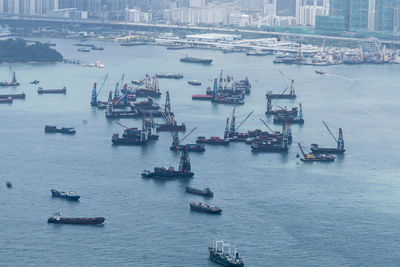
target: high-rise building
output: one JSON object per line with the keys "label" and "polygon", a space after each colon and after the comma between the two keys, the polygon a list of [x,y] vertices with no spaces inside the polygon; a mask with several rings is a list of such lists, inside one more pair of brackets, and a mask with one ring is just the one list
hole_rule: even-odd
{"label": "high-rise building", "polygon": [[396,33],[400,31],[400,0],[375,0],[374,3],[375,4],[374,29],[377,31],[390,32],[394,32]]}
{"label": "high-rise building", "polygon": [[296,4],[297,0],[277,0],[276,3],[276,15],[279,16],[291,16],[295,17],[296,15]]}

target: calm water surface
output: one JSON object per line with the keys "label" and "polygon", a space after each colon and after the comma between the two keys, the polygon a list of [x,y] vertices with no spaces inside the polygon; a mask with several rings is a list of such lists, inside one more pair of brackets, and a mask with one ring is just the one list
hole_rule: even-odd
{"label": "calm water surface", "polygon": [[[121,47],[113,43],[93,43],[105,47],[104,51],[77,53],[72,40],[54,40],[65,58],[78,58],[87,63],[99,60],[106,65],[104,70],[64,64],[14,65],[21,87],[0,89],[0,94],[26,92],[26,100],[15,100],[12,105],[0,105],[0,208],[0,266],[91,266],[217,266],[208,260],[207,246],[219,238],[237,245],[248,266],[398,266],[400,261],[400,170],[399,166],[400,136],[399,65],[330,66],[324,69],[329,75],[315,75],[315,67],[272,65],[272,57],[248,57],[243,54],[224,54],[218,51],[198,50],[169,51],[160,46]],[[232,111],[232,107],[191,100],[191,95],[204,92],[221,70],[239,79],[248,76],[253,86],[245,105],[237,108],[238,120],[242,121],[251,110],[256,113],[241,127],[243,131],[264,127],[258,118],[267,119],[272,127],[278,130],[264,114],[266,108],[265,89],[280,91],[286,86],[279,73],[278,68],[295,81],[299,102],[280,100],[277,105],[290,107],[302,102],[306,122],[302,127],[292,126],[294,142],[288,154],[252,154],[249,146],[236,142],[226,147],[207,147],[205,154],[190,154],[195,177],[187,181],[158,181],[141,179],[140,171],[162,165],[178,166],[178,156],[169,150],[171,133],[161,133],[158,142],[144,147],[112,147],[111,133],[123,133],[121,127],[105,119],[104,111],[93,109],[89,104],[93,82],[100,82],[108,72],[109,78],[100,97],[105,100],[108,92],[125,72],[127,80],[140,79],[147,73],[182,73],[185,77],[180,80],[160,80],[161,91],[169,90],[178,123],[185,122],[189,129],[199,127],[187,140],[194,141],[197,136],[222,136],[226,118]],[[298,141],[307,146],[314,142],[327,146],[335,146],[334,141],[322,124],[325,120],[336,134],[339,127],[343,127],[347,152],[331,164],[305,164],[296,159]],[[223,209],[223,215],[213,216],[191,212],[188,203],[193,200],[201,201],[203,197],[186,194],[183,189],[187,185],[202,188],[209,185],[216,196],[207,202]],[[47,218],[59,210],[66,216],[102,216],[106,218],[104,226],[94,227],[47,224]],[[81,202],[75,203],[51,198],[50,187],[62,190],[73,189],[81,195]],[[76,127],[76,136],[46,135],[43,127],[47,124]],[[180,63],[178,59],[186,54],[214,58],[213,65],[207,66]],[[47,88],[68,87],[67,95],[37,95],[37,86],[28,83],[35,79],[40,80],[40,86]],[[0,65],[0,80],[10,80],[9,65]],[[141,125],[141,120],[121,119],[121,123],[132,127]],[[189,79],[201,80],[204,86],[196,87],[186,84]],[[13,183],[12,191],[4,187],[7,180]]]}

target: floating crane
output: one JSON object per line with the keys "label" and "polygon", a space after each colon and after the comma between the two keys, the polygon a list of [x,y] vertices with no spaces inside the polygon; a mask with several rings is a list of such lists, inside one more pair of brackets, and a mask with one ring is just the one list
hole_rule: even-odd
{"label": "floating crane", "polygon": [[174,150],[176,149],[180,151],[186,150],[190,152],[204,152],[205,150],[205,148],[203,144],[187,144],[183,145],[181,144],[183,140],[184,140],[192,133],[198,128],[196,127],[193,129],[180,140],[179,141],[179,136],[177,131],[175,132],[173,132],[173,140],[170,150]]}
{"label": "floating crane", "polygon": [[327,154],[323,154],[307,153],[304,152],[303,148],[299,142],[298,144],[299,148],[302,154],[303,154],[303,158],[300,158],[301,161],[308,162],[320,161],[325,162],[331,162],[335,160],[335,157],[331,155]]}
{"label": "floating crane", "polygon": [[339,128],[339,131],[338,138],[335,137],[330,129],[327,124],[323,121],[322,122],[328,131],[335,141],[337,145],[337,147],[335,148],[327,148],[319,147],[318,144],[312,144],[311,147],[311,151],[314,153],[321,153],[338,154],[342,154],[346,151],[344,147],[344,143],[343,134],[342,128]]}

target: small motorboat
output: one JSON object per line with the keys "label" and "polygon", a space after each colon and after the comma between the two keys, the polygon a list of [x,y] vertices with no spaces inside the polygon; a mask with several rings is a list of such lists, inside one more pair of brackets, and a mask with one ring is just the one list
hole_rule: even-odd
{"label": "small motorboat", "polygon": [[324,75],[327,73],[325,72],[320,70],[316,70],[315,73],[317,74]]}
{"label": "small motorboat", "polygon": [[35,81],[30,82],[30,84],[39,84],[39,81],[37,80],[33,80]]}

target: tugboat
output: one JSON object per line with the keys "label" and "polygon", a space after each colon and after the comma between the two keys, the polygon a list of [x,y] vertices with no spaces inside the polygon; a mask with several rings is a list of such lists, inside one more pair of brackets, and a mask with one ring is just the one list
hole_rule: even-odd
{"label": "tugboat", "polygon": [[39,81],[35,79],[34,81],[30,82],[30,84],[39,84]]}
{"label": "tugboat", "polygon": [[82,218],[74,218],[62,217],[62,213],[58,212],[48,219],[48,223],[61,224],[72,224],[89,225],[93,225],[102,224],[105,220],[106,219],[102,217]]}
{"label": "tugboat", "polygon": [[167,169],[163,167],[155,167],[153,171],[146,170],[141,174],[144,178],[165,179],[165,180],[181,178],[190,178],[194,176],[194,174],[191,170],[191,166],[188,152],[185,150],[182,151],[182,155],[180,158],[179,168],[178,170],[174,170],[172,166]]}
{"label": "tugboat", "polygon": [[194,211],[207,213],[216,214],[220,214],[222,211],[223,210],[217,207],[208,205],[208,204],[203,203],[194,201],[193,200],[190,204],[190,209]]}
{"label": "tugboat", "polygon": [[200,86],[203,84],[199,81],[195,80],[190,80],[189,79],[188,84],[196,86]]}
{"label": "tugboat", "polygon": [[208,187],[203,189],[204,190],[194,188],[187,186],[186,185],[185,190],[186,192],[190,193],[207,197],[213,197],[214,195],[214,194]]}
{"label": "tugboat", "polygon": [[65,199],[72,200],[76,201],[80,199],[80,196],[75,193],[76,192],[70,191],[67,193],[58,191],[54,189],[51,189],[52,197],[63,198]]}
{"label": "tugboat", "polygon": [[206,64],[208,65],[212,63],[213,59],[209,58],[197,58],[189,57],[186,55],[185,57],[180,59],[181,62],[190,63],[195,63]]}
{"label": "tugboat", "polygon": [[211,260],[222,265],[232,267],[240,267],[244,266],[244,263],[242,258],[237,251],[236,247],[233,255],[230,254],[230,244],[226,244],[222,241],[216,241],[213,245],[213,247],[208,247],[210,261]]}

